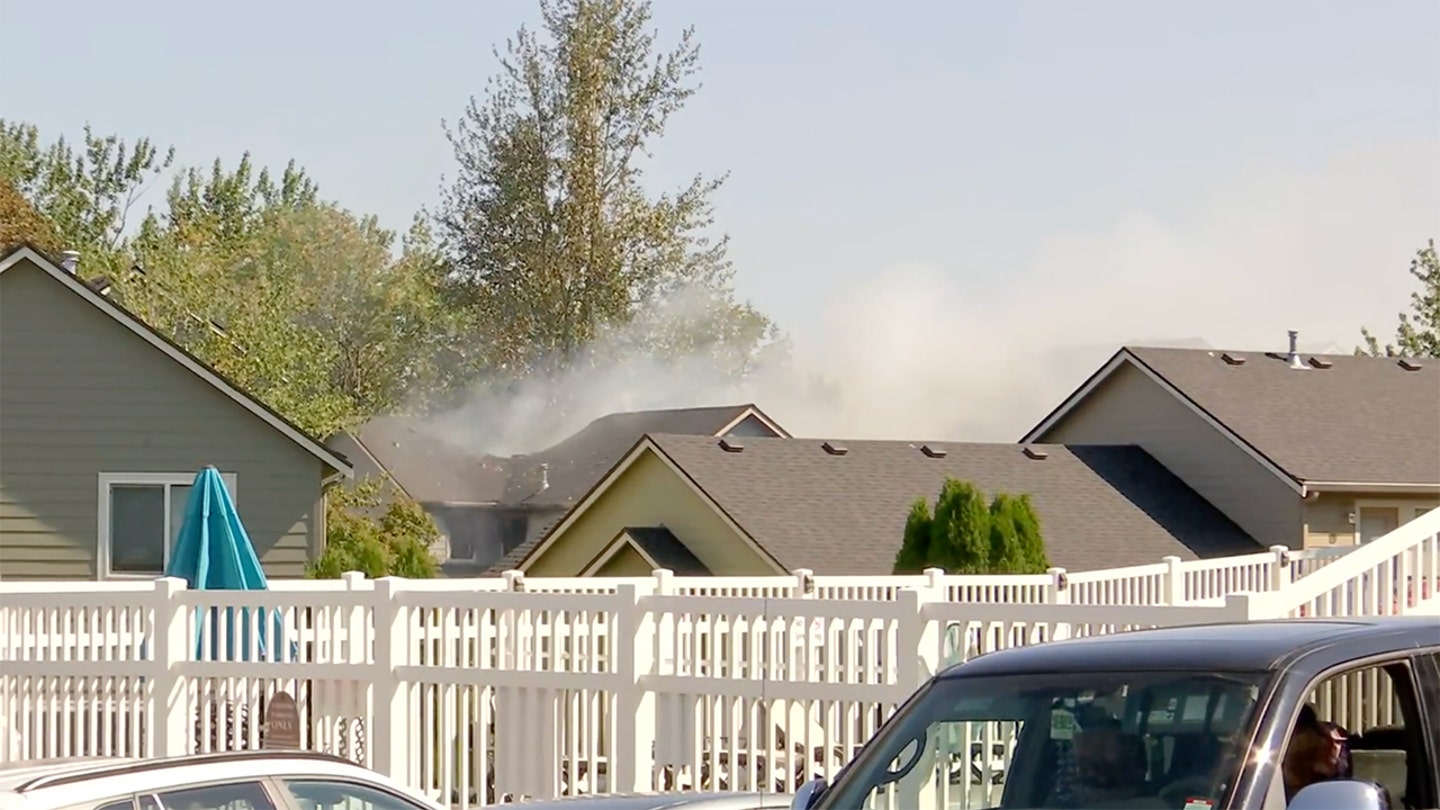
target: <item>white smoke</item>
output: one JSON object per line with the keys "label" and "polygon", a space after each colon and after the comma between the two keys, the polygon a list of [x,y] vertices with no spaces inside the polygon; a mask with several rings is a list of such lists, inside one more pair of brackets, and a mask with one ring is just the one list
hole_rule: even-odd
{"label": "white smoke", "polygon": [[[1191,202],[1167,216],[1138,208],[1093,231],[1042,235],[1031,245],[1017,245],[1011,284],[1002,296],[967,290],[964,267],[896,266],[840,289],[829,299],[818,329],[794,335],[794,365],[766,367],[740,384],[727,379],[701,358],[669,364],[634,358],[527,383],[498,396],[478,393],[461,411],[438,422],[451,441],[488,452],[527,452],[547,446],[607,412],[754,402],[797,435],[860,438],[935,438],[975,441],[1015,441],[1124,343],[1283,351],[1288,329],[1297,329],[1305,351],[1350,352],[1359,341],[1362,325],[1387,338],[1415,285],[1405,270],[1416,249],[1440,233],[1440,152],[1433,143],[1407,143],[1342,153],[1315,169],[1248,167],[1203,188],[1173,191]],[[561,390],[580,406],[558,418],[550,404]],[[670,307],[668,317],[693,318],[686,305]],[[634,337],[623,333],[604,338],[619,345]]]}

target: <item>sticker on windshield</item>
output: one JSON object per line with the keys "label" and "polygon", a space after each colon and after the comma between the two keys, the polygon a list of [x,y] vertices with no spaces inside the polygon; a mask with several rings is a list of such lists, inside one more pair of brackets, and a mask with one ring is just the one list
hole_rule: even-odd
{"label": "sticker on windshield", "polygon": [[1051,712],[1050,735],[1051,740],[1069,741],[1073,739],[1076,725],[1074,715],[1069,711],[1062,709],[1056,709]]}
{"label": "sticker on windshield", "polygon": [[1209,810],[1213,807],[1214,803],[1209,800],[1201,798],[1189,798],[1184,804],[1182,810]]}

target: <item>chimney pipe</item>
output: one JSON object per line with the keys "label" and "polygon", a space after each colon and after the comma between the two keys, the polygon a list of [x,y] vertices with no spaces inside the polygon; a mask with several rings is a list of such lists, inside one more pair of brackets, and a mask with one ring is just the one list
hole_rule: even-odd
{"label": "chimney pipe", "polygon": [[75,276],[78,270],[78,264],[80,257],[80,252],[73,250],[67,250],[62,253],[61,267],[70,275]]}
{"label": "chimney pipe", "polygon": [[1295,369],[1306,369],[1305,364],[1301,361],[1298,350],[1298,331],[1289,329],[1288,334],[1289,347],[1287,359],[1290,368]]}
{"label": "chimney pipe", "polygon": [[540,484],[540,491],[543,491],[549,488],[548,471],[548,463],[542,463],[540,466],[540,473],[541,477]]}

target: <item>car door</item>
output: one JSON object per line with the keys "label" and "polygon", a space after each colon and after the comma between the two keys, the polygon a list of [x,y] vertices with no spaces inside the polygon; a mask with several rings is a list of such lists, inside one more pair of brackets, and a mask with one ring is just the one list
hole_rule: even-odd
{"label": "car door", "polygon": [[381,785],[333,776],[276,776],[272,781],[281,802],[286,805],[285,810],[437,810],[437,806],[422,802]]}
{"label": "car door", "polygon": [[1440,775],[1440,650],[1428,650],[1415,655],[1413,665],[1422,712],[1421,722],[1424,727],[1427,744],[1428,770],[1432,777],[1431,792],[1424,810],[1440,810]]}

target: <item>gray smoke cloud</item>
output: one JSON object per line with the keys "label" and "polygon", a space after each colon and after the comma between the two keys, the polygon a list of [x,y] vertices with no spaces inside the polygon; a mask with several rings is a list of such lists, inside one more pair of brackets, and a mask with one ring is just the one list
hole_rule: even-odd
{"label": "gray smoke cloud", "polygon": [[[1415,284],[1405,271],[1416,249],[1440,231],[1440,150],[1434,142],[1384,144],[1334,155],[1321,166],[1305,168],[1247,167],[1186,194],[1187,203],[1166,216],[1140,208],[1116,217],[1100,229],[1042,235],[1031,245],[1017,245],[1013,280],[1003,295],[971,292],[964,267],[893,266],[839,289],[828,300],[818,327],[793,335],[793,363],[768,365],[742,382],[724,378],[702,356],[665,364],[634,356],[515,386],[501,394],[478,391],[460,410],[431,420],[436,434],[469,449],[499,454],[529,452],[553,444],[601,415],[617,411],[754,402],[798,436],[1015,441],[1123,344],[1283,350],[1288,329],[1297,329],[1306,352],[1349,352],[1359,343],[1362,325],[1388,337]],[[655,317],[685,319],[695,315],[683,297]],[[635,338],[624,330],[601,338],[600,356]],[[552,405],[561,392],[578,406],[560,414]]]}

